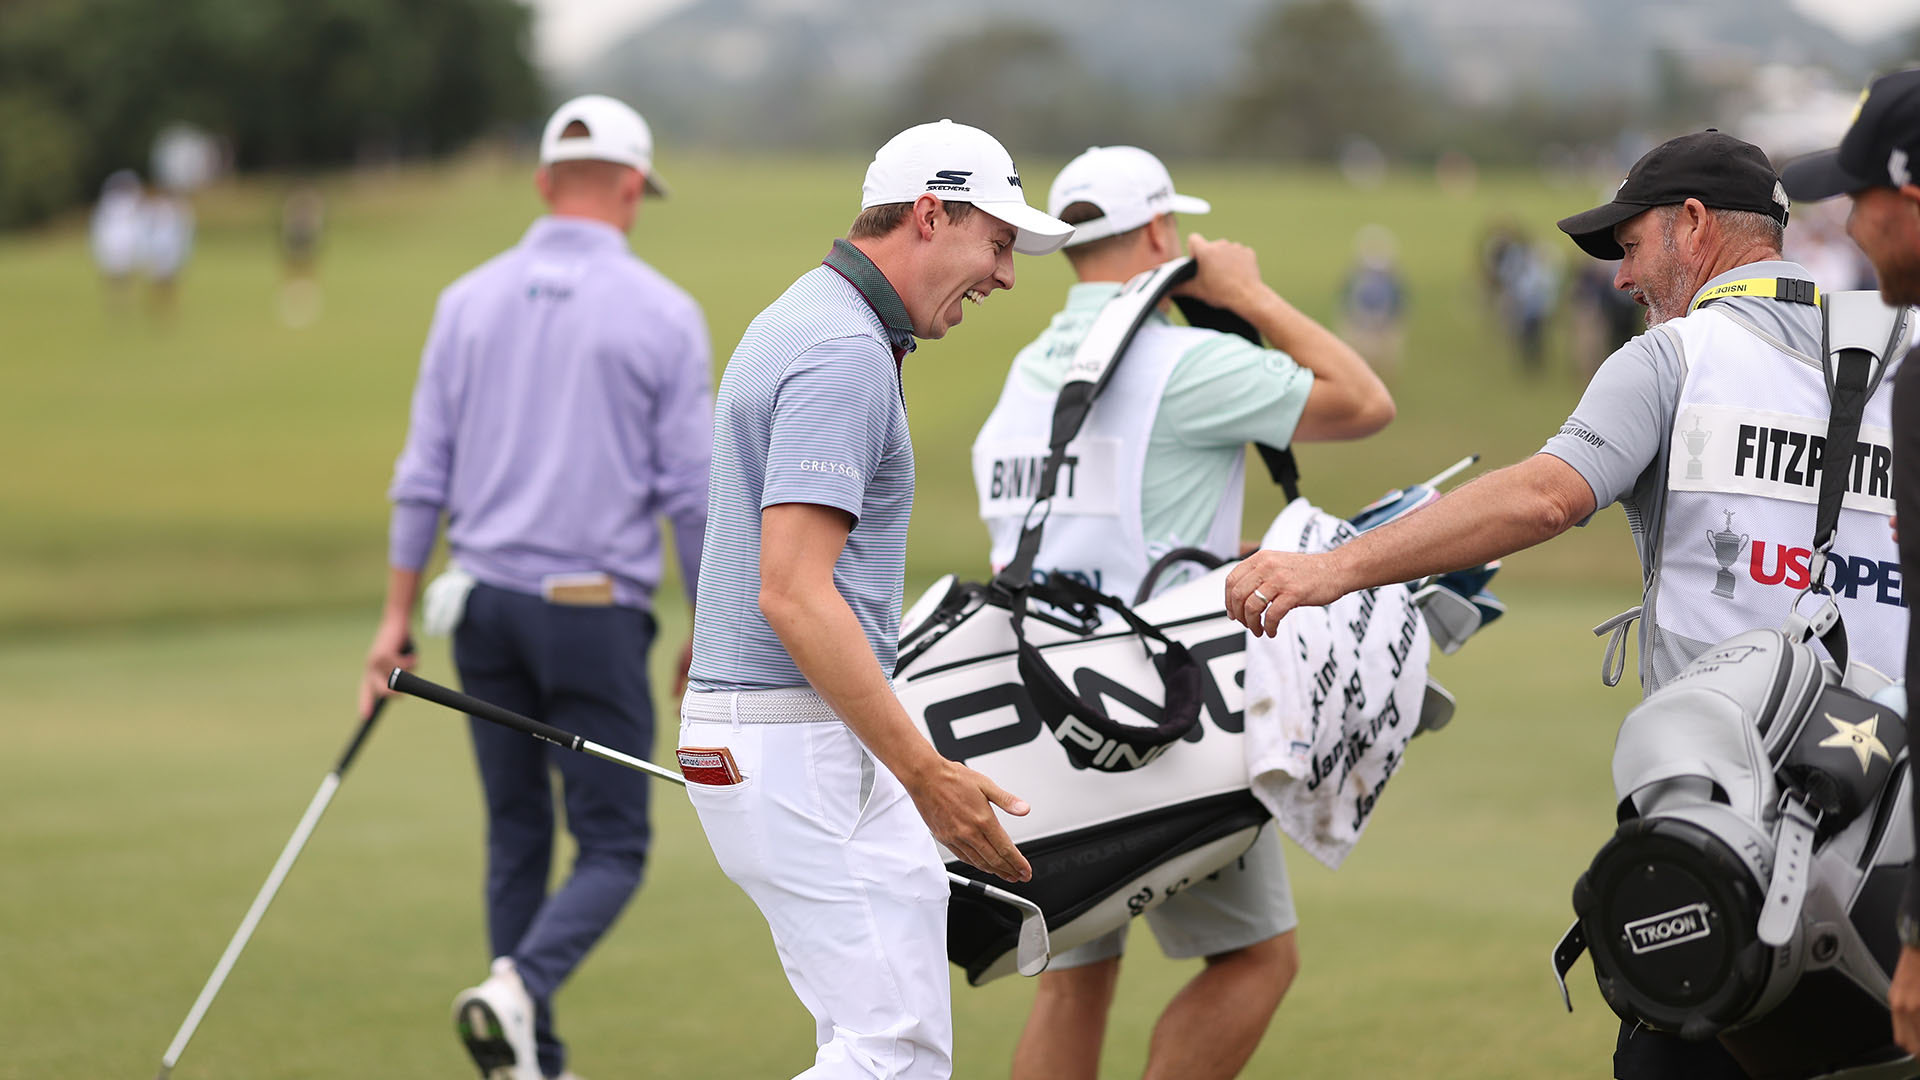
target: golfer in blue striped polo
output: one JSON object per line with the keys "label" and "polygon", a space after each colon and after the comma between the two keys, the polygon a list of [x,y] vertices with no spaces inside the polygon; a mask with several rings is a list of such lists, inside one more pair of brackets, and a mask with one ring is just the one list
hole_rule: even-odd
{"label": "golfer in blue striped polo", "polygon": [[1026,813],[1026,804],[977,772],[944,758],[920,735],[891,691],[915,468],[902,393],[902,362],[920,338],[942,338],[963,319],[963,308],[1015,283],[1012,256],[1050,254],[1071,235],[1072,227],[1027,206],[1012,159],[997,141],[979,129],[944,121],[908,129],[880,148],[866,174],[861,213],[819,266],[804,274],[748,327],[720,382],[689,695],[684,700],[679,759],[719,866],[759,905],[793,989],[816,1020],[818,1053],[802,1078],[946,1078],[954,1071],[945,942],[948,889],[935,839],[963,859],[1010,881],[1026,881],[1032,873],[993,812]]}

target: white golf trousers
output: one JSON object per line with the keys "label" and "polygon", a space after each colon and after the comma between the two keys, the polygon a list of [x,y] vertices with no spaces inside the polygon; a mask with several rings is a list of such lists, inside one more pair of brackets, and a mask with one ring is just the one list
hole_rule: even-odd
{"label": "white golf trousers", "polygon": [[680,736],[681,746],[730,748],[744,780],[732,786],[689,784],[690,797],[721,869],[760,907],[791,987],[815,1019],[817,1052],[814,1064],[795,1080],[945,1080],[952,1075],[952,1020],[946,950],[947,882],[935,843],[903,786],[868,753],[844,722],[744,723],[708,719],[732,693],[688,694]]}

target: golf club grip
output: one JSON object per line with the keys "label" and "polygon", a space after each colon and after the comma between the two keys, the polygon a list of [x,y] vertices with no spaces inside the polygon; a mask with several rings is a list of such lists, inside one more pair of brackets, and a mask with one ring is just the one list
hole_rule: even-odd
{"label": "golf club grip", "polygon": [[[370,734],[389,699],[386,695],[375,698],[369,711],[362,719],[343,751],[333,770],[337,774],[344,774],[351,765]],[[415,652],[414,642],[410,636],[403,642],[400,652],[401,656],[412,656]]]}
{"label": "golf club grip", "polygon": [[510,728],[570,750],[580,750],[582,741],[581,737],[417,676],[397,667],[390,676],[389,687],[395,691],[424,699]]}

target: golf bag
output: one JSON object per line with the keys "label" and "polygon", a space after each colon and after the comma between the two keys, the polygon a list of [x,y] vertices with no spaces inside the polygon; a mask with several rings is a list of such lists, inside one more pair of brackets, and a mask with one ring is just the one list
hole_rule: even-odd
{"label": "golf bag", "polygon": [[[1790,613],[1784,628],[1751,630],[1718,643],[1627,715],[1618,737],[1612,768],[1620,825],[1573,888],[1576,922],[1554,952],[1560,984],[1583,949],[1590,949],[1601,994],[1618,1016],[1696,1040],[1717,1038],[1752,1077],[1773,1080],[1828,1076],[1912,1077],[1920,1070],[1892,1040],[1886,993],[1898,953],[1895,914],[1914,849],[1904,691],[1880,672],[1848,658],[1845,630],[1820,568],[1831,548],[1862,409],[1884,370],[1878,339],[1863,347],[1838,338],[1829,309],[1829,382],[1831,411],[1814,534],[1815,561],[1807,590],[1823,601],[1811,617]],[[1905,337],[1898,319],[1891,338]]]}
{"label": "golf bag", "polygon": [[[1226,865],[1246,851],[1270,815],[1250,789],[1242,703],[1247,631],[1223,612],[1225,565],[1130,608],[1063,577],[1034,587],[1047,606],[1027,614],[1024,645],[1015,637],[1009,599],[991,584],[939,580],[905,613],[895,683],[898,699],[938,752],[988,774],[1010,791],[1032,794],[1030,814],[1003,822],[1035,871],[1029,883],[1005,884],[949,855],[948,870],[997,885],[1037,903],[1044,914],[1055,955],[1110,931]],[[1019,913],[986,897],[956,888],[949,907],[949,955],[975,986],[1014,972]],[[1505,611],[1485,587],[1495,568],[1487,567],[1421,584],[1414,597],[1440,650],[1458,648],[1463,619],[1478,629]],[[1444,726],[1453,713],[1453,698],[1430,678],[1417,727],[1428,732]],[[1419,484],[1355,521],[1374,524],[1428,501],[1432,488]],[[1162,677],[1175,650],[1188,656],[1187,679]],[[1036,661],[1053,674],[1046,682],[1028,677]],[[1083,719],[1081,710],[1098,718],[1098,729]]]}
{"label": "golf bag", "polygon": [[[939,753],[984,771],[1009,790],[1034,794],[1031,814],[1004,822],[1035,871],[1030,883],[993,883],[1038,904],[1044,915],[1055,955],[1108,932],[1231,862],[1249,848],[1270,814],[1250,790],[1241,701],[1247,632],[1223,612],[1225,567],[1219,557],[1194,548],[1172,551],[1150,568],[1130,604],[1064,575],[1033,575],[1032,563],[1059,459],[1133,333],[1172,287],[1193,271],[1184,258],[1135,279],[1095,322],[1060,394],[1042,491],[1014,562],[991,583],[961,583],[943,578],[903,614],[895,679],[896,695]],[[1019,912],[976,892],[955,887],[949,907],[949,955],[975,986],[1015,971]],[[1493,567],[1431,584],[1423,610],[1440,613],[1452,644],[1505,610],[1484,588]],[[1365,511],[1364,523],[1378,524],[1437,498],[1436,480],[1393,493]],[[1290,497],[1298,496],[1290,456],[1268,449],[1262,455]],[[1430,728],[1443,724],[1453,704],[1443,689],[1429,686]],[[1190,323],[1226,328],[1226,314],[1183,304]],[[1209,572],[1152,596],[1163,575],[1192,571],[1194,562]],[[949,856],[948,869],[982,881],[986,874]]]}

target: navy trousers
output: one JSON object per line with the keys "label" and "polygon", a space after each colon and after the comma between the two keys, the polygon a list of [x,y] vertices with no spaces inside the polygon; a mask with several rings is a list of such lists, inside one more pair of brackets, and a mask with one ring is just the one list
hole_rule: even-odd
{"label": "navy trousers", "polygon": [[[512,957],[536,1005],[536,1036],[540,1069],[549,1078],[565,1071],[565,1047],[555,1033],[551,997],[615,921],[641,881],[649,837],[646,778],[619,766],[556,747],[482,720],[468,718],[488,816],[486,898],[491,955]],[[656,629],[650,614],[632,608],[565,606],[483,584],[474,587],[454,639],[454,660],[466,692],[634,756],[646,757],[652,749],[654,723],[645,660]],[[549,895],[555,832],[555,804],[550,782],[557,771],[567,826],[578,848],[568,879]]]}

